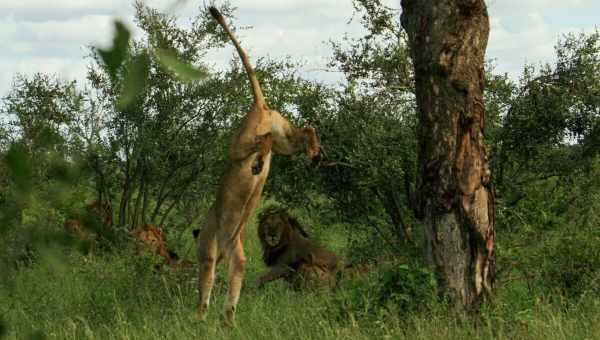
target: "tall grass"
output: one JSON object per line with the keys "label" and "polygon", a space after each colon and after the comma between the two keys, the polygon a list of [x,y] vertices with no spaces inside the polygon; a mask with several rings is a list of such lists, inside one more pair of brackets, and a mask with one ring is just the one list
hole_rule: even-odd
{"label": "tall grass", "polygon": [[[246,238],[247,267],[246,282],[238,309],[236,329],[222,327],[220,312],[226,289],[224,267],[220,267],[208,321],[200,322],[194,319],[197,297],[194,274],[174,273],[168,270],[156,272],[153,259],[133,256],[134,251],[127,249],[115,253],[84,256],[70,252],[50,252],[32,264],[24,266],[13,272],[0,291],[0,316],[5,326],[5,338],[10,339],[37,338],[72,339],[374,339],[600,339],[600,298],[596,296],[584,296],[578,300],[542,299],[531,295],[525,284],[518,281],[501,284],[495,302],[484,306],[478,315],[458,315],[439,304],[407,313],[391,308],[366,318],[356,316],[351,312],[340,318],[339,309],[340,303],[348,295],[346,290],[361,284],[340,285],[337,291],[294,291],[281,281],[260,290],[248,288],[265,269],[260,261],[260,251],[252,225]],[[372,276],[363,279],[366,288]],[[323,239],[331,240],[336,238],[322,235]],[[336,244],[339,250],[344,245]]]}

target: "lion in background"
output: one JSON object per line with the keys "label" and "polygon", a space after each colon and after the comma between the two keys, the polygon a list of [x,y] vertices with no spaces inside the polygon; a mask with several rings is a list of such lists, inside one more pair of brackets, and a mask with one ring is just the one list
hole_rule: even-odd
{"label": "lion in background", "polygon": [[260,277],[255,285],[259,287],[276,280],[283,279],[290,283],[297,288],[308,286],[327,286],[332,287],[336,286],[337,276],[348,268],[343,259],[333,252],[308,239],[308,235],[296,219],[283,208],[272,207],[265,209],[258,217],[258,237],[260,241],[263,253],[263,261],[271,270]]}
{"label": "lion in background", "polygon": [[187,260],[182,260],[175,252],[168,249],[167,246],[167,239],[161,228],[160,228],[153,224],[146,224],[131,231],[130,235],[138,244],[138,253],[149,252],[162,258],[164,263],[175,270],[190,270],[192,267],[192,263]]}
{"label": "lion in background", "polygon": [[108,202],[102,203],[99,201],[95,201],[86,205],[84,213],[80,213],[65,219],[63,226],[66,232],[74,236],[79,240],[92,246],[99,240],[100,236],[107,236],[112,230],[113,223],[111,206]]}

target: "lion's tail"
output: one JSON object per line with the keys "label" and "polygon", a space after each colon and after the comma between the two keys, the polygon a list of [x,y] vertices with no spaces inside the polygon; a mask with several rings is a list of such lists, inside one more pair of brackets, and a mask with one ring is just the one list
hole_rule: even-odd
{"label": "lion's tail", "polygon": [[255,103],[259,103],[263,104],[265,103],[263,94],[259,83],[254,70],[251,65],[247,55],[227,25],[222,14],[213,6],[209,6],[209,12],[213,17],[223,28],[230,38],[234,45],[241,59],[248,76],[253,92],[255,100]]}

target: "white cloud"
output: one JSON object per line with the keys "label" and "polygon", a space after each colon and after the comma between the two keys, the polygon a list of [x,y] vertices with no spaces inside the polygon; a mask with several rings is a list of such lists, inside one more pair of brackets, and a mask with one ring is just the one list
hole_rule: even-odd
{"label": "white cloud", "polygon": [[490,0],[487,3],[489,9],[494,12],[509,16],[515,15],[519,13],[533,11],[531,10],[544,11],[558,9],[567,12],[570,10],[584,9],[598,4],[597,0],[570,0],[568,1],[560,0]]}
{"label": "white cloud", "polygon": [[600,2],[591,0],[562,1],[558,0],[496,0],[487,2],[490,16],[491,30],[487,53],[488,58],[496,58],[497,71],[506,72],[514,78],[518,77],[525,63],[537,64],[555,61],[554,47],[561,35],[567,32],[579,32],[590,27],[585,21],[574,19],[595,11],[600,11]]}
{"label": "white cloud", "polygon": [[75,58],[71,59],[65,58],[41,58],[36,57],[24,59],[14,59],[6,60],[10,63],[0,63],[0,81],[4,89],[2,96],[6,95],[12,83],[14,77],[17,73],[29,75],[39,72],[47,74],[56,75],[62,80],[69,81],[77,79],[82,80],[86,70],[87,62],[80,58]]}
{"label": "white cloud", "polygon": [[13,33],[14,38],[25,38],[32,42],[39,42],[50,41],[58,44],[63,43],[92,43],[105,40],[111,28],[113,18],[106,15],[87,15],[80,17],[61,21],[57,20],[41,21],[22,21],[15,23],[18,30]]}
{"label": "white cloud", "polygon": [[[123,18],[138,35],[140,31],[133,26],[133,6],[130,0],[0,0],[0,39],[4,47],[0,52],[0,96],[7,92],[14,73],[48,72],[58,74],[63,77],[81,80],[85,79],[85,65],[89,62],[83,59],[89,45],[109,46],[112,35],[112,21],[115,16]],[[289,55],[296,60],[306,61],[305,74],[312,79],[335,80],[337,76],[321,71],[330,56],[329,47],[325,42],[331,39],[339,41],[347,31],[352,36],[361,35],[360,23],[356,19],[349,27],[348,20],[353,16],[352,0],[231,0],[231,4],[238,9],[234,23],[238,27],[249,27],[238,31],[244,47],[248,50],[252,60],[268,55],[273,58],[281,58]],[[488,48],[488,57],[497,59],[498,70],[516,76],[525,62],[549,61],[553,59],[553,48],[560,34],[570,31],[580,32],[594,25],[577,20],[586,13],[589,21],[597,22],[592,13],[600,13],[600,3],[596,0],[488,0],[491,23],[491,33]],[[187,24],[207,1],[187,0],[176,11],[182,24]],[[208,54],[209,61],[224,68],[235,54],[231,46]],[[159,9],[168,9],[177,0],[146,0],[147,3]],[[396,9],[400,7],[400,0],[384,0],[385,4]]]}

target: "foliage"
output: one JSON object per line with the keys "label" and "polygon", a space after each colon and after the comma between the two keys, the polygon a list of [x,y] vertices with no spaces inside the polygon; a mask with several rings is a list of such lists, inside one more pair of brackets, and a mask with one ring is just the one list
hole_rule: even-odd
{"label": "foliage", "polygon": [[[0,256],[0,337],[18,338],[30,335],[63,338],[189,338],[201,334],[211,338],[468,338],[600,338],[600,287],[599,184],[600,116],[600,34],[565,35],[556,47],[557,62],[537,67],[526,65],[518,82],[496,73],[490,62],[486,76],[486,132],[497,196],[498,295],[493,304],[484,305],[480,320],[467,316],[460,320],[437,299],[432,274],[420,265],[419,225],[412,212],[417,155],[412,66],[396,12],[376,0],[354,0],[355,15],[367,31],[363,37],[331,43],[333,54],[329,69],[343,73],[347,82],[336,88],[301,78],[297,61],[255,57],[256,71],[270,105],[300,126],[310,124],[318,131],[326,156],[312,164],[298,158],[275,157],[265,196],[292,209],[316,240],[354,262],[391,254],[409,264],[378,267],[365,278],[345,281],[333,292],[291,292],[277,283],[263,291],[245,289],[240,306],[240,332],[220,329],[215,314],[206,326],[193,322],[195,287],[186,275],[156,271],[153,257],[136,257],[125,241],[127,229],[148,221],[167,228],[170,243],[184,258],[193,254],[190,229],[198,225],[225,165],[224,152],[229,135],[246,112],[251,99],[246,74],[236,56],[225,71],[212,71],[205,63],[206,52],[230,43],[207,14],[202,11],[187,30],[177,26],[174,18],[137,2],[135,20],[143,35],[133,42],[128,28],[118,22],[112,47],[91,49],[88,82],[79,84],[43,74],[15,77],[11,91],[2,99],[0,127]],[[64,234],[62,223],[71,216],[86,220],[85,206],[98,199],[114,206],[118,246],[84,256],[68,250],[83,244]],[[247,235],[248,283],[263,270],[252,224]],[[221,11],[229,17],[234,11],[225,3]],[[224,286],[217,286],[217,300],[223,295]]]}
{"label": "foliage", "polygon": [[[0,314],[5,322],[5,338],[19,339],[35,331],[45,334],[50,338],[73,339],[87,338],[92,339],[121,338],[139,339],[156,338],[185,339],[198,336],[213,339],[275,338],[330,339],[370,339],[374,338],[415,339],[447,338],[452,339],[488,339],[492,337],[500,339],[548,339],[597,338],[600,334],[600,305],[595,297],[568,305],[527,299],[506,289],[499,291],[500,299],[494,304],[486,305],[480,317],[458,316],[453,312],[437,306],[420,311],[419,300],[414,299],[409,302],[418,309],[410,311],[395,311],[392,304],[390,311],[378,316],[366,315],[367,319],[340,319],[331,310],[340,311],[348,286],[340,286],[336,292],[293,292],[284,285],[270,285],[267,290],[255,291],[245,288],[238,314],[238,328],[230,329],[220,326],[218,308],[222,303],[225,287],[217,285],[215,299],[208,321],[202,324],[194,319],[195,305],[195,284],[185,277],[179,277],[168,272],[155,272],[146,260],[132,257],[128,249],[106,256],[100,256],[90,259],[79,256],[68,256],[58,268],[55,262],[47,262],[20,270],[15,277],[16,284],[7,289],[0,290]],[[248,251],[248,283],[256,279],[262,270],[258,245],[249,237]],[[219,271],[218,275],[226,275],[225,271]],[[416,271],[414,277],[422,276]]]}
{"label": "foliage", "polygon": [[539,296],[578,298],[590,294],[595,294],[600,287],[598,277],[600,240],[599,235],[600,216],[598,216],[600,187],[598,180],[598,164],[596,160],[594,170],[591,174],[580,173],[572,183],[564,183],[556,178],[537,182],[522,189],[526,194],[508,209],[500,211],[501,228],[511,236],[505,237],[505,242],[509,244],[499,249],[501,264],[506,271],[507,280],[517,277],[525,281],[531,294]]}
{"label": "foliage", "polygon": [[[136,3],[136,20],[146,36],[146,40],[131,43],[124,60],[118,68],[114,78],[109,63],[101,62],[103,55],[98,48],[92,56],[96,65],[90,71],[89,77],[96,92],[94,100],[97,110],[92,115],[105,117],[90,147],[88,156],[93,162],[90,167],[95,173],[99,197],[109,201],[115,196],[114,190],[120,187],[120,200],[118,204],[118,224],[134,226],[149,221],[164,223],[166,218],[184,194],[194,195],[196,190],[204,186],[200,193],[207,192],[206,182],[200,181],[218,134],[217,127],[225,117],[215,115],[215,107],[206,100],[214,95],[208,82],[179,83],[179,78],[196,79],[206,73],[188,65],[199,61],[203,54],[202,47],[208,45],[209,35],[204,17],[197,19],[192,30],[184,30],[176,27],[173,18]],[[123,175],[122,179],[107,176],[115,168]],[[166,40],[166,36],[177,36],[178,40]]]}
{"label": "foliage", "polygon": [[367,277],[360,280],[344,282],[339,290],[331,307],[340,320],[365,319],[381,319],[390,314],[404,316],[418,312],[423,312],[437,303],[437,285],[433,273],[428,269],[423,267],[416,263],[387,265],[372,273]]}
{"label": "foliage", "polygon": [[[600,96],[597,91],[600,86],[600,33],[596,32],[588,35],[566,35],[556,46],[557,62],[553,65],[547,64],[537,70],[532,66],[526,66],[519,84],[512,96],[507,96],[508,109],[504,118],[498,140],[499,146],[497,154],[498,160],[496,172],[499,184],[510,186],[511,184],[556,176],[567,177],[577,169],[586,170],[600,149],[597,142],[600,119]],[[505,177],[511,178],[510,184],[503,181]]]}
{"label": "foliage", "polygon": [[[275,165],[280,171],[271,178],[270,185],[278,188],[277,198],[286,201],[301,201],[304,205],[316,207],[316,202],[303,192],[314,192],[316,197],[324,196],[334,203],[337,211],[337,218],[345,222],[349,230],[348,234],[359,247],[362,240],[376,241],[385,248],[397,250],[399,244],[407,239],[414,223],[411,212],[410,191],[414,184],[414,166],[416,158],[415,123],[411,67],[403,32],[398,29],[395,12],[378,1],[354,1],[355,9],[367,31],[364,37],[357,39],[346,38],[343,43],[332,42],[333,56],[330,66],[344,74],[347,82],[341,89],[332,89],[316,84],[301,84],[301,92],[292,100],[298,115],[316,128],[326,156],[313,170],[294,161],[276,160]],[[363,238],[364,234],[376,236]],[[289,180],[279,179],[283,176]]]}

